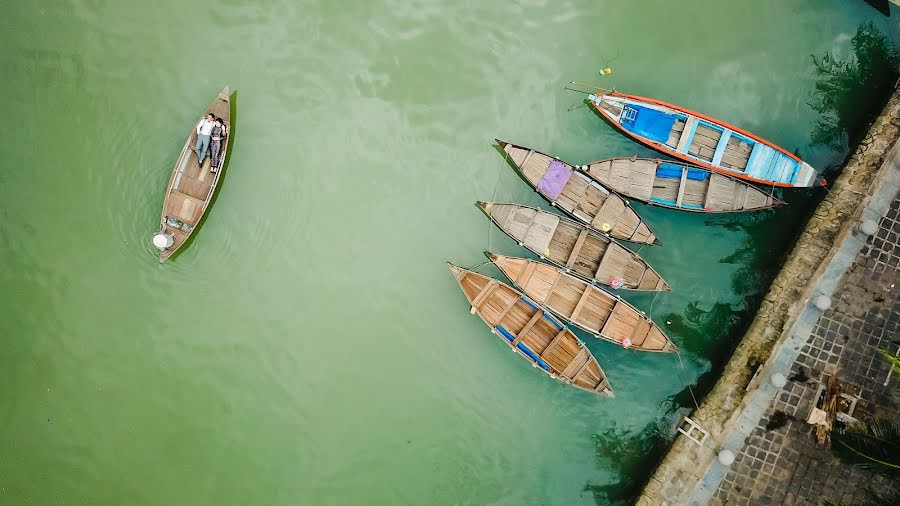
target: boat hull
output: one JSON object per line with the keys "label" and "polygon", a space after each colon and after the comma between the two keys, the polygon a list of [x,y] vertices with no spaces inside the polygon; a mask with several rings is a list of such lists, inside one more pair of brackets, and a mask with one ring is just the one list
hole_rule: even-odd
{"label": "boat hull", "polygon": [[512,257],[486,252],[487,258],[497,266],[511,282],[527,296],[552,312],[561,319],[596,337],[633,350],[664,353],[677,352],[677,348],[661,329],[642,313],[620,297],[562,271],[558,268],[529,259]]}
{"label": "boat hull", "polygon": [[592,230],[577,222],[559,215],[532,207],[508,203],[478,202],[477,205],[493,223],[511,238],[533,253],[574,275],[592,284],[604,285],[612,288],[639,291],[671,291],[670,286],[651,266],[638,255],[609,238]]}
{"label": "boat hull", "polygon": [[498,143],[505,154],[510,165],[520,176],[527,183],[551,205],[600,234],[619,240],[641,244],[660,244],[659,240],[644,221],[625,200],[604,186],[592,181],[588,176],[576,170],[574,166],[547,154],[497,139]]}
{"label": "boat hull", "polygon": [[219,166],[215,171],[211,170],[211,156],[206,156],[201,167],[198,162],[198,156],[193,150],[197,140],[196,123],[191,129],[170,176],[160,218],[160,233],[172,236],[172,245],[166,248],[160,249],[159,258],[160,262],[167,260],[181,248],[195,232],[206,213],[217,188],[224,168],[233,134],[231,127],[231,106],[230,87],[226,85],[209,106],[200,118],[210,113],[224,120],[228,136],[222,140]]}
{"label": "boat hull", "polygon": [[589,102],[606,120],[630,137],[651,148],[691,164],[762,185],[781,187],[808,187],[825,183],[811,166],[783,148],[729,124],[672,104],[644,97],[614,92],[606,94],[588,95]]}
{"label": "boat hull", "polygon": [[568,329],[557,319],[517,290],[497,280],[449,263],[448,267],[470,304],[472,313],[478,315],[491,331],[520,356],[552,377],[564,383],[594,394],[607,397],[615,397],[606,375],[589,349]]}

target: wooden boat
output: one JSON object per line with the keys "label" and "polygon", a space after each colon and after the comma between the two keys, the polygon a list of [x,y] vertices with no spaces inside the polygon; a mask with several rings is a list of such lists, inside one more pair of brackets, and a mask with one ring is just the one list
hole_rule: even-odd
{"label": "wooden boat", "polygon": [[616,239],[643,244],[660,244],[659,240],[631,207],[620,197],[580,172],[574,170],[573,166],[544,153],[508,143],[497,139],[498,143],[506,153],[512,166],[524,179],[531,186],[553,206],[597,231]]}
{"label": "wooden boat", "polygon": [[448,263],[449,269],[456,279],[475,313],[516,353],[558,380],[575,387],[602,396],[615,397],[605,374],[589,349],[568,329],[554,317],[517,290],[501,282],[478,273]]}
{"label": "wooden boat", "polygon": [[542,305],[562,319],[597,337],[635,350],[655,352],[676,352],[677,348],[661,329],[646,316],[621,298],[546,264],[528,259],[511,257],[485,252],[487,256],[517,288],[521,289],[528,297]]}
{"label": "wooden boat", "polygon": [[[192,126],[186,142],[173,169],[167,189],[161,215],[160,230],[153,242],[160,236],[170,238],[170,245],[161,244],[157,246],[160,250],[160,262],[164,261],[177,251],[187,240],[194,231],[207,210],[221,176],[222,170],[210,171],[210,157],[206,156],[203,167],[199,167],[197,154],[193,150],[197,140],[196,121]],[[220,170],[224,166],[229,142],[232,135],[230,119],[230,87],[226,85],[202,115],[198,119],[210,113],[222,119],[226,125],[228,136],[222,141]]]}
{"label": "wooden boat", "polygon": [[[781,205],[781,201],[742,180],[699,167],[678,162],[633,157],[629,158],[616,158],[598,161],[581,166],[560,162],[593,179],[596,184],[619,195],[653,205],[679,210],[709,213],[716,213],[759,210]],[[496,140],[505,151],[521,159],[521,153],[535,153],[532,149],[504,141]],[[548,156],[541,153],[542,158]]]}
{"label": "wooden boat", "polygon": [[656,159],[633,158],[616,158],[598,161],[583,166],[579,169],[586,173],[594,180],[627,197],[649,204],[684,211],[708,213],[723,213],[760,210],[782,205],[782,201],[750,184],[734,177],[686,164]]}
{"label": "wooden boat", "polygon": [[669,103],[649,98],[611,91],[607,93],[590,94],[588,98],[593,107],[612,124],[637,141],[668,155],[711,170],[769,186],[790,187],[808,187],[826,183],[820,179],[815,169],[795,155],[772,143],[727,123]]}
{"label": "wooden boat", "polygon": [[607,237],[574,221],[543,210],[516,204],[484,202],[477,202],[478,207],[504,232],[524,247],[544,259],[593,284],[600,284],[632,290],[647,291],[670,291],[671,287],[641,257]]}

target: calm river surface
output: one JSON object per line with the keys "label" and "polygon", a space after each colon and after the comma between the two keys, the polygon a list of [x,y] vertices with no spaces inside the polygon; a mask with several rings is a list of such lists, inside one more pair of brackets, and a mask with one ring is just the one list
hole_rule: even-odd
{"label": "calm river surface", "polygon": [[[518,360],[474,317],[443,262],[477,265],[485,249],[524,255],[524,250],[490,227],[473,202],[492,198],[542,205],[491,146],[495,136],[522,143],[579,163],[610,156],[648,154],[579,105],[584,96],[562,89],[571,80],[586,81],[675,102],[743,126],[825,167],[840,155],[808,145],[816,114],[806,105],[814,85],[810,54],[845,49],[859,22],[886,20],[861,1],[763,0],[441,2],[153,1],[5,1],[0,19],[0,263],[0,504],[606,504],[622,496],[654,465],[657,445],[671,435],[672,420],[691,399],[685,388],[720,363],[790,242],[818,192],[786,192],[791,207],[775,212],[715,219],[636,206],[665,244],[640,251],[675,288],[672,294],[627,297],[660,323],[684,351],[681,357],[637,354],[585,337],[610,377],[618,397],[610,401],[565,387]],[[186,132],[226,82],[237,92],[233,150],[214,208],[193,243],[171,262],[159,265],[149,239],[157,226],[164,188]],[[615,56],[610,77],[596,73]]]}

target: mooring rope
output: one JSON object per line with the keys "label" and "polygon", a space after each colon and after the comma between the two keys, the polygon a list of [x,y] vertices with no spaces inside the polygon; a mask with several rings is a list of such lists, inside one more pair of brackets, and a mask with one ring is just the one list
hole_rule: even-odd
{"label": "mooring rope", "polygon": [[[687,382],[688,375],[681,356],[681,349],[676,347],[676,354],[678,358],[681,370],[679,377],[682,383],[682,386],[688,389],[694,403],[696,409],[700,408],[690,384]],[[661,292],[657,291],[651,301],[647,315],[653,322],[652,310],[653,312],[653,306],[657,297],[659,296]]]}
{"label": "mooring rope", "polygon": [[[492,217],[488,214],[488,251],[493,253],[492,240],[492,234],[494,226]],[[491,202],[495,202],[497,191],[499,187],[500,178],[502,173],[502,167],[497,173],[497,177],[495,183],[491,199]],[[485,261],[467,270],[474,270],[489,263],[489,261]],[[509,152],[505,152],[504,161],[508,160]]]}
{"label": "mooring rope", "polygon": [[678,358],[682,373],[682,380],[683,386],[686,386],[692,398],[695,408],[699,410],[699,405],[690,384],[687,381],[687,373],[682,360],[681,353],[680,349],[676,349],[676,354]]}
{"label": "mooring rope", "polygon": [[[488,215],[489,237],[488,251],[493,252],[492,243],[492,233],[494,226],[493,220],[492,216]],[[496,196],[502,172],[502,167],[498,171],[492,195],[491,202],[496,202]],[[504,162],[508,163],[509,159],[509,154],[504,148]]]}

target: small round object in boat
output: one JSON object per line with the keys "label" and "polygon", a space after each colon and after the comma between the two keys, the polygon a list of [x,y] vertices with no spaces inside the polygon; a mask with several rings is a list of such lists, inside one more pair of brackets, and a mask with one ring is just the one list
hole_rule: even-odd
{"label": "small round object in boat", "polygon": [[154,236],[152,241],[155,247],[161,250],[167,249],[173,245],[174,241],[172,236],[168,234],[159,233]]}

